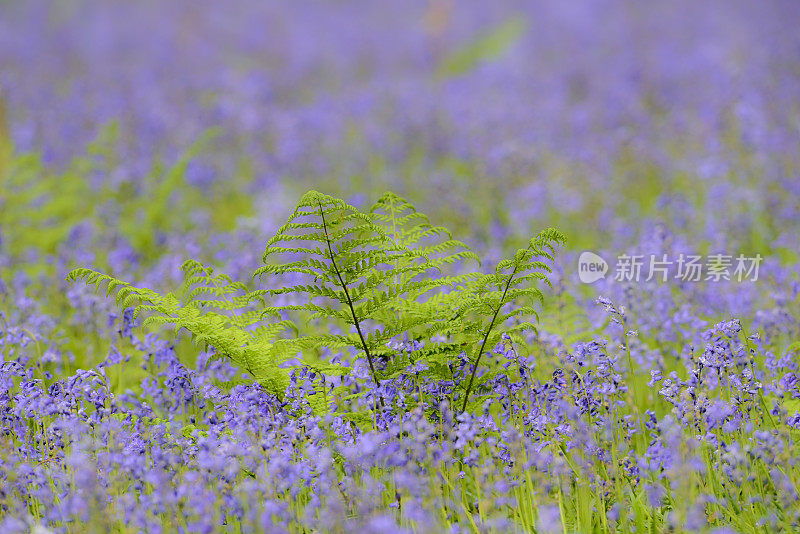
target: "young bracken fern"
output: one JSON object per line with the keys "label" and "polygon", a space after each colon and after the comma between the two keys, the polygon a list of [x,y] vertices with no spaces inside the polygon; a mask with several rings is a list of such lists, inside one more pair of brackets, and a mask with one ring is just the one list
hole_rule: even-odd
{"label": "young bracken fern", "polygon": [[[544,297],[541,291],[532,284],[542,279],[552,290],[552,286],[545,273],[551,272],[550,262],[555,262],[555,252],[554,245],[563,244],[565,240],[563,234],[553,229],[546,229],[530,240],[527,248],[517,250],[513,258],[503,260],[498,264],[494,273],[484,275],[470,283],[458,300],[457,314],[464,322],[467,330],[481,340],[475,356],[470,376],[463,399],[462,412],[467,409],[469,396],[474,384],[480,361],[487,346],[493,346],[500,341],[503,332],[514,339],[527,330],[536,330],[535,325],[524,318],[533,316],[538,321],[538,315],[535,309],[529,305],[519,306],[501,314],[504,307],[521,299],[536,299],[543,305]],[[502,331],[497,327],[516,320],[516,324],[504,326]],[[490,373],[485,379],[492,378]],[[488,325],[485,318],[489,318]]]}
{"label": "young bracken fern", "polygon": [[[493,275],[465,271],[466,262],[479,259],[464,243],[453,239],[446,229],[433,226],[404,199],[391,193],[384,194],[367,214],[339,199],[311,190],[303,196],[285,224],[268,240],[263,258],[264,265],[253,272],[254,280],[279,279],[269,289],[253,289],[191,259],[183,265],[185,280],[178,296],[136,287],[112,277],[85,268],[72,271],[67,278],[98,286],[108,283],[107,294],[116,291],[118,305],[149,314],[145,324],[158,325],[171,324],[190,332],[195,341],[214,346],[217,358],[228,358],[279,397],[285,391],[293,366],[306,366],[328,375],[348,373],[350,368],[320,358],[321,349],[352,348],[364,354],[375,387],[402,372],[402,365],[393,366],[390,341],[403,333],[426,341],[427,345],[416,356],[426,362],[432,376],[454,378],[451,361],[466,348],[476,347],[471,377],[463,395],[465,409],[484,350],[498,341],[503,332],[514,336],[535,326],[524,318],[537,316],[532,306],[520,306],[502,314],[503,307],[525,297],[542,299],[542,294],[532,283],[546,279],[555,244],[563,242],[563,236],[553,229],[542,232],[511,259],[501,262]],[[298,326],[301,321],[321,323],[302,331]],[[331,407],[318,405],[314,409],[328,411]],[[445,267],[459,273],[445,273]],[[482,379],[492,378],[491,370]]]}
{"label": "young bracken fern", "polygon": [[[408,338],[429,339],[448,330],[448,318],[443,303],[454,296],[465,283],[476,278],[480,274],[468,271],[457,274],[445,274],[444,269],[449,267],[463,272],[466,260],[473,260],[480,266],[480,258],[462,242],[453,239],[447,228],[432,226],[427,216],[418,212],[408,201],[392,193],[385,193],[372,208],[371,212],[376,222],[384,226],[391,240],[391,247],[399,253],[394,259],[398,277],[391,282],[404,290],[383,312],[389,315],[383,321],[391,322],[400,318],[415,319],[416,326],[403,331]],[[450,344],[440,342],[419,351],[420,357],[433,351],[442,354]],[[375,320],[382,320],[379,314]]]}
{"label": "young bracken fern", "polygon": [[[379,387],[382,376],[377,360],[387,361],[391,352],[387,344],[395,336],[436,320],[435,316],[419,312],[418,302],[423,294],[455,282],[455,278],[433,276],[443,265],[477,257],[463,243],[449,239],[439,243],[420,244],[425,239],[434,240],[447,230],[433,227],[402,198],[390,193],[385,194],[368,213],[363,213],[341,200],[313,191],[304,195],[287,222],[267,244],[263,262],[280,255],[291,262],[268,264],[256,271],[256,276],[287,275],[313,277],[314,283],[289,286],[267,291],[270,295],[293,294],[308,297],[308,303],[267,307],[265,312],[281,314],[302,311],[310,313],[306,320],[322,319],[343,323],[354,331],[346,334],[325,332],[309,334],[302,339],[306,349],[318,346],[334,348],[352,347],[364,352],[374,383]],[[461,249],[451,254],[446,253],[453,248]]]}
{"label": "young bracken fern", "polygon": [[[270,296],[291,295],[309,298],[307,303],[277,305],[266,308],[265,313],[287,314],[293,312],[308,312],[307,322],[316,319],[325,319],[343,323],[353,328],[355,332],[340,334],[327,332],[311,333],[303,338],[305,349],[323,345],[332,348],[354,347],[364,352],[374,383],[379,387],[380,381],[375,363],[375,353],[393,334],[391,330],[367,332],[365,323],[372,315],[396,296],[390,291],[379,292],[390,275],[391,252],[388,248],[386,233],[368,217],[344,201],[310,190],[303,197],[287,221],[267,243],[263,259],[265,264],[253,274],[261,280],[268,275],[283,277],[290,276],[308,282],[267,290]],[[267,263],[274,257],[283,257],[287,262]]]}
{"label": "young bracken fern", "polygon": [[[184,329],[191,333],[194,341],[212,346],[217,353],[210,360],[226,358],[247,372],[273,394],[282,395],[289,382],[289,370],[280,366],[293,354],[291,340],[279,338],[281,333],[295,328],[293,322],[277,318],[273,323],[263,324],[263,299],[260,292],[248,292],[244,284],[232,281],[225,273],[214,276],[213,269],[190,259],[182,265],[185,281],[178,295],[172,293],[160,294],[150,289],[134,287],[128,283],[89,269],[76,269],[69,273],[68,280],[82,280],[99,288],[103,283],[107,283],[107,296],[116,291],[116,304],[122,308],[134,307],[134,319],[143,312],[149,315],[144,322],[144,326],[174,325],[176,331]],[[253,302],[260,302],[262,306],[253,310]]]}

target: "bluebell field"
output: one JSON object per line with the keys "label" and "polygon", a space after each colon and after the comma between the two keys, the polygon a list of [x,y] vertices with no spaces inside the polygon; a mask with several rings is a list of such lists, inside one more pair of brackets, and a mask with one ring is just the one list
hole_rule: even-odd
{"label": "bluebell field", "polygon": [[455,2],[451,0],[269,2],[34,0],[0,2],[0,533],[167,532],[787,532],[800,530],[800,7],[794,0],[641,2],[629,0]]}

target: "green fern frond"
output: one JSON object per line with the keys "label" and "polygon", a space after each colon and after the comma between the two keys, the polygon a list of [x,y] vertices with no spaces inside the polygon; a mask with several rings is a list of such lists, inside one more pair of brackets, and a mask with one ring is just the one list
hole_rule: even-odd
{"label": "green fern frond", "polygon": [[[480,348],[477,350],[469,380],[465,391],[462,412],[467,409],[470,391],[473,387],[478,367],[487,344],[495,342],[500,337],[494,330],[495,326],[530,314],[531,308],[526,306],[518,307],[505,314],[499,314],[504,306],[521,298],[536,299],[543,304],[543,295],[536,287],[521,288],[514,284],[515,279],[520,278],[524,281],[544,280],[547,285],[552,288],[550,281],[541,271],[552,272],[549,263],[541,260],[555,261],[555,247],[565,243],[565,237],[555,229],[547,228],[530,240],[527,248],[517,250],[513,257],[499,262],[494,273],[481,276],[469,284],[466,296],[461,302],[458,314],[465,317],[470,313],[492,317],[485,328],[475,328],[479,322],[474,322],[468,326],[472,332],[483,332]],[[536,327],[531,324],[533,331]]]}
{"label": "green fern frond", "polygon": [[[263,319],[263,313],[248,310],[243,314],[231,316],[215,312],[211,308],[234,313],[238,311],[234,303],[223,300],[234,290],[242,290],[243,286],[224,275],[213,276],[213,270],[193,260],[184,264],[183,269],[185,280],[183,290],[189,294],[184,305],[172,292],[163,295],[146,288],[137,288],[113,277],[88,269],[77,269],[70,272],[66,279],[73,281],[82,280],[99,290],[103,283],[107,284],[107,296],[115,292],[117,305],[122,308],[133,307],[134,318],[143,313],[149,314],[143,325],[157,327],[173,324],[176,332],[182,329],[188,330],[196,344],[204,344],[214,347],[217,353],[227,358],[251,375],[273,394],[282,395],[289,382],[289,370],[279,366],[292,355],[291,340],[276,339],[284,332],[297,329],[292,321],[282,320],[251,330],[247,329]],[[211,300],[212,307],[201,306],[207,301],[198,301],[194,298],[202,294],[209,294],[217,300]],[[198,285],[209,292],[197,291]]]}
{"label": "green fern frond", "polygon": [[[479,257],[444,228],[434,226],[404,198],[386,192],[366,214],[341,200],[312,190],[303,195],[284,225],[266,242],[262,266],[255,270],[251,279],[261,281],[278,278],[280,283],[255,289],[193,259],[182,264],[184,282],[177,293],[159,294],[89,269],[76,269],[67,276],[71,280],[82,280],[99,290],[103,284],[121,307],[133,307],[135,316],[146,314],[145,325],[156,327],[170,325],[190,332],[195,342],[213,346],[216,352],[209,362],[226,357],[277,396],[286,390],[292,368],[287,361],[300,357],[300,364],[325,375],[347,374],[350,368],[322,360],[320,349],[364,351],[373,382],[378,386],[383,377],[399,376],[404,362],[393,363],[390,341],[402,334],[431,340],[417,355],[428,363],[430,376],[452,378],[451,363],[464,353],[474,352],[472,374],[466,387],[462,410],[469,406],[469,396],[485,348],[499,343],[504,332],[518,340],[525,332],[535,331],[539,316],[532,303],[544,301],[544,294],[534,285],[540,281],[547,283],[556,248],[565,238],[550,228],[531,239],[527,248],[500,262],[493,273],[470,272],[464,268],[473,260],[480,266]],[[314,410],[328,410],[327,393],[308,399]],[[314,321],[316,330],[304,333],[298,326],[301,317],[307,325]],[[498,372],[490,368],[483,377],[490,378]]]}

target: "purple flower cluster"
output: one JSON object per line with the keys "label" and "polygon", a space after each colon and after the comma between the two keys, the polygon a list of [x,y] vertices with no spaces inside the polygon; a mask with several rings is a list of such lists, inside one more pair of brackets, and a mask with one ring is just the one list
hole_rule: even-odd
{"label": "purple flower cluster", "polygon": [[[166,7],[148,3],[77,1],[58,9],[46,0],[3,6],[0,21],[0,96],[11,138],[20,150],[42,149],[49,161],[63,163],[78,154],[111,121],[116,121],[111,167],[94,170],[97,184],[123,184],[140,191],[156,157],[172,162],[209,127],[222,129],[222,136],[186,169],[188,182],[207,192],[245,175],[246,190],[258,197],[258,207],[291,204],[284,190],[296,182],[303,191],[324,178],[345,197],[371,196],[373,187],[397,189],[429,213],[457,214],[498,257],[504,242],[546,225],[588,232],[588,225],[625,242],[657,222],[710,237],[714,249],[725,250],[732,235],[744,246],[760,243],[797,250],[797,238],[786,225],[771,226],[758,215],[768,210],[779,222],[796,220],[798,183],[790,169],[797,165],[796,96],[800,81],[792,62],[798,45],[798,10],[789,2],[679,2],[644,10],[633,0],[594,2],[466,2],[429,1],[329,4],[314,1],[266,6],[254,0],[237,0],[224,8],[212,2],[182,1]],[[441,67],[511,19],[525,30],[498,55],[447,75]],[[487,210],[470,205],[474,193],[486,195],[493,205]],[[630,225],[632,217],[651,219]]]}
{"label": "purple flower cluster", "polygon": [[[320,2],[31,0],[0,3],[0,438],[0,533],[99,531],[259,532],[334,531],[396,532],[791,531],[800,529],[800,384],[799,172],[800,14],[795,1],[682,0],[646,6],[638,0],[499,2],[432,0]],[[397,190],[472,246],[490,266],[539,228],[554,225],[569,236],[568,249],[556,262],[537,330],[522,344],[507,336],[484,352],[469,412],[459,412],[476,346],[436,363],[419,355],[442,339],[396,338],[378,370],[397,370],[376,386],[361,355],[320,348],[320,360],[344,364],[350,373],[332,376],[298,365],[282,395],[271,395],[207,347],[193,347],[184,334],[144,333],[130,311],[62,276],[75,266],[91,266],[154,290],[178,286],[182,260],[197,257],[243,281],[260,262],[265,243],[302,191],[314,187],[363,206],[385,189]],[[580,252],[591,249],[605,259],[625,255],[760,254],[764,258],[758,282],[616,281],[610,274],[586,287],[574,269]],[[185,158],[186,149],[211,130],[216,135]],[[282,294],[271,305],[290,304]]]}
{"label": "purple flower cluster", "polygon": [[[232,529],[283,532],[301,524],[313,529],[432,530],[474,524],[481,530],[496,531],[536,524],[545,531],[579,519],[570,511],[559,511],[558,501],[586,487],[595,495],[595,520],[620,527],[638,520],[627,502],[630,491],[647,503],[647,512],[662,518],[652,524],[695,531],[711,525],[737,525],[734,511],[741,502],[731,488],[762,487],[748,506],[763,524],[795,528],[800,520],[795,481],[800,469],[793,454],[798,413],[788,414],[789,398],[799,398],[796,363],[778,370],[742,357],[742,327],[737,321],[722,322],[699,334],[709,344],[692,365],[666,373],[653,368],[645,393],[649,409],[633,403],[629,393],[632,382],[645,382],[620,364],[624,349],[600,339],[565,348],[563,343],[543,342],[539,356],[521,355],[508,336],[489,354],[502,371],[481,386],[482,411],[460,414],[453,409],[458,383],[442,383],[423,373],[419,362],[376,388],[367,374],[354,372],[366,363],[351,357],[351,376],[327,377],[304,367],[295,371],[283,397],[268,394],[257,384],[241,384],[227,390],[218,384],[239,374],[224,362],[205,363],[211,353],[203,353],[193,368],[179,361],[173,345],[152,334],[140,338],[125,316],[116,321],[120,334],[103,362],[61,378],[44,375],[30,344],[8,327],[1,347],[8,353],[0,369],[0,408],[2,415],[0,462],[2,531],[22,533],[39,526],[60,531],[78,522],[110,530],[128,528],[152,532],[178,530],[210,532]],[[338,398],[331,413],[315,413],[309,397],[333,393],[335,385],[349,385],[351,393],[372,389],[371,395]],[[119,373],[129,373],[137,359],[144,375],[137,390],[119,391]],[[399,358],[412,358],[422,343],[403,340],[392,345]],[[379,393],[386,406],[372,411]]]}

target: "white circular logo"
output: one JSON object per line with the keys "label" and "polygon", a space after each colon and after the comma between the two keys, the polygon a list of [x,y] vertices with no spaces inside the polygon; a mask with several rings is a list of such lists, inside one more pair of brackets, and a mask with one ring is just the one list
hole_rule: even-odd
{"label": "white circular logo", "polygon": [[604,277],[608,271],[608,265],[606,261],[598,255],[589,251],[584,251],[580,256],[578,262],[578,272],[579,278],[582,283],[590,284]]}

